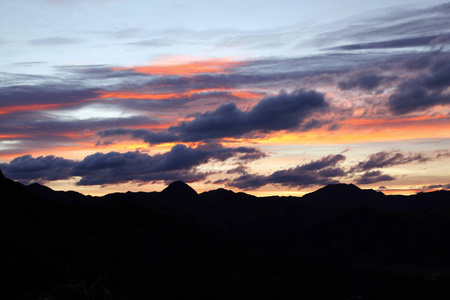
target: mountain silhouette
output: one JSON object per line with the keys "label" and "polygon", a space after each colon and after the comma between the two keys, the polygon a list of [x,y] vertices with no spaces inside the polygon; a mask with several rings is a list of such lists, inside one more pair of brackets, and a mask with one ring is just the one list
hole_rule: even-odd
{"label": "mountain silhouette", "polygon": [[6,178],[0,171],[1,223],[2,257],[6,258],[2,270],[8,286],[3,290],[2,299],[95,299],[100,290],[116,299],[359,299],[450,299],[450,246],[447,241],[450,231],[450,191],[441,191],[405,196],[387,196],[379,192],[345,184],[329,185],[302,197],[256,197],[248,194],[219,189],[198,194],[186,183],[177,180],[160,192],[114,193],[99,197],[86,196],[76,192],[55,191],[38,183],[26,186]]}
{"label": "mountain silhouette", "polygon": [[162,196],[172,200],[177,199],[193,199],[197,198],[198,195],[196,191],[187,184],[182,181],[175,181],[170,184],[161,192]]}
{"label": "mountain silhouette", "polygon": [[302,197],[300,202],[306,205],[318,207],[331,208],[345,208],[345,209],[362,207],[367,206],[381,208],[385,203],[386,197],[383,193],[368,189],[364,190],[352,184],[344,184],[334,184],[328,185],[313,192],[305,195]]}

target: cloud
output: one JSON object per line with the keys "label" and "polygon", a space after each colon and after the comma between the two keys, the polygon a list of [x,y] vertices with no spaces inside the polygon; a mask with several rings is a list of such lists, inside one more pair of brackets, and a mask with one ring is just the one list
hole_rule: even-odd
{"label": "cloud", "polygon": [[[429,71],[420,72],[415,78],[404,80],[397,88],[395,93],[389,97],[388,106],[394,114],[399,115],[427,109],[437,105],[450,105],[450,93],[446,90],[450,85],[450,53],[441,53],[435,56],[431,59],[425,60],[424,57],[419,57],[422,69],[428,63]],[[410,66],[415,66],[411,60],[408,62]]]}
{"label": "cloud", "polygon": [[120,136],[129,136],[133,139],[138,139],[150,144],[157,144],[173,142],[179,139],[173,134],[161,132],[156,132],[145,129],[134,129],[116,128],[112,128],[114,129],[109,129],[102,131],[97,132],[97,135],[102,138],[114,138]]}
{"label": "cloud", "polygon": [[330,48],[330,50],[354,50],[377,49],[401,48],[427,46],[437,44],[450,43],[450,35],[432,35],[430,36],[426,36],[407,38],[397,39],[378,42],[351,44]]}
{"label": "cloud", "polygon": [[[220,161],[224,161],[233,157],[239,160],[248,160],[247,154],[252,153],[262,158],[265,154],[254,148],[241,147],[235,148],[227,148],[219,144],[205,145],[193,148],[178,144],[168,152],[161,154],[149,155],[138,151],[125,153],[111,152],[105,154],[101,153],[96,153],[88,156],[74,166],[71,173],[74,176],[80,176],[83,178],[76,184],[81,185],[101,185],[122,183],[130,181],[140,182],[144,182],[160,180],[169,181],[174,180],[197,181],[206,178],[207,174],[195,171],[195,167],[206,163],[212,160]],[[250,159],[257,159],[253,157]]]}
{"label": "cloud", "polygon": [[13,159],[10,163],[0,163],[0,167],[7,177],[28,183],[34,180],[45,181],[68,179],[74,176],[82,177],[76,185],[100,185],[117,184],[132,181],[136,182],[184,180],[190,182],[205,179],[208,174],[196,171],[196,167],[211,161],[218,161],[222,162],[232,158],[242,162],[263,158],[267,155],[255,148],[245,147],[230,148],[217,144],[203,144],[194,149],[180,144],[174,146],[169,152],[151,155],[138,151],[122,153],[117,152],[97,153],[87,156],[81,161],[68,160],[61,157],[50,156],[33,158],[30,154]]}
{"label": "cloud", "polygon": [[32,45],[37,46],[51,46],[68,45],[80,43],[82,41],[79,39],[72,38],[58,37],[50,37],[48,38],[34,39],[28,42]]}
{"label": "cloud", "polygon": [[226,174],[247,174],[249,169],[249,168],[243,165],[240,165],[236,167],[231,169],[227,170]]}
{"label": "cloud", "polygon": [[330,184],[339,182],[335,177],[341,177],[345,175],[345,170],[338,166],[338,165],[345,160],[345,156],[338,154],[336,155],[329,155],[317,160],[293,168],[277,171],[269,175],[247,174],[242,175],[227,182],[227,186],[235,187],[246,190],[251,190],[259,188],[268,184],[278,184],[284,186],[301,188],[309,186]]}
{"label": "cloud", "polygon": [[127,43],[127,45],[133,46],[152,47],[168,47],[177,45],[177,41],[175,39],[169,38],[155,38],[153,39],[141,40]]}
{"label": "cloud", "polygon": [[[434,46],[448,43],[448,31],[450,27],[448,20],[449,6],[447,2],[446,4],[441,5],[429,8],[411,9],[401,8],[390,8],[383,11],[376,11],[342,22],[343,26],[335,25],[336,29],[319,35],[316,40],[316,44],[327,46],[327,49],[350,51],[357,50],[379,50],[397,48]],[[342,44],[334,47],[329,46],[337,43]]]}
{"label": "cloud", "polygon": [[441,189],[445,190],[449,190],[450,188],[450,183],[448,184],[437,184],[424,186],[423,185],[421,189],[425,191],[428,190]]}
{"label": "cloud", "polygon": [[77,133],[81,136],[85,130],[96,131],[101,130],[122,124],[124,126],[145,126],[159,124],[161,120],[157,120],[143,116],[135,116],[116,118],[96,118],[94,117],[80,120],[74,117],[71,121],[68,117],[63,118],[56,116],[52,116],[46,113],[37,111],[29,112],[14,113],[2,116],[0,120],[0,134],[11,135],[21,135],[25,132],[30,136],[25,139],[31,139],[46,135],[53,135],[56,143],[59,134],[62,138],[67,133]]}
{"label": "cloud", "polygon": [[101,131],[97,133],[100,137],[110,137],[122,135],[130,135],[132,138],[141,139],[150,144],[156,144],[176,141],[191,142],[228,137],[237,138],[250,134],[258,132],[266,133],[275,131],[286,130],[308,130],[314,127],[320,127],[324,123],[311,124],[303,122],[315,112],[322,111],[329,107],[322,94],[312,91],[299,90],[289,94],[282,93],[274,97],[269,97],[262,100],[251,109],[246,111],[239,109],[235,103],[233,102],[219,106],[216,110],[198,114],[193,120],[181,122],[165,131],[156,132],[142,129],[123,129],[123,128]]}
{"label": "cloud", "polygon": [[370,184],[385,181],[389,181],[396,180],[394,179],[396,178],[386,174],[382,174],[381,171],[376,170],[378,171],[370,171],[366,172],[356,180],[356,184]]}
{"label": "cloud", "polygon": [[90,99],[97,97],[97,93],[93,89],[85,88],[77,88],[71,85],[55,84],[43,84],[41,85],[17,85],[2,87],[0,89],[0,108],[4,109],[4,113],[11,112],[33,110],[41,110],[45,109],[50,110],[65,107],[72,107],[85,102]]}
{"label": "cloud", "polygon": [[[383,82],[387,80],[389,77],[382,76],[375,74],[355,74],[354,77],[344,81],[340,81],[337,86],[342,90],[348,90],[357,88],[368,91],[373,90],[379,87]],[[389,79],[392,79],[391,76]]]}
{"label": "cloud", "polygon": [[69,173],[71,169],[76,163],[75,161],[51,155],[47,156],[41,156],[34,158],[30,155],[25,155],[23,156],[17,157],[8,163],[4,163],[0,164],[0,168],[7,177],[20,181],[26,184],[35,181],[44,182],[57,180],[68,179],[71,177]]}
{"label": "cloud", "polygon": [[421,163],[429,161],[431,158],[424,155],[420,153],[413,153],[406,155],[398,151],[382,151],[373,154],[368,157],[365,161],[360,162],[351,169],[354,171],[367,171],[376,168],[382,168],[396,165],[405,164],[413,162],[419,162]]}

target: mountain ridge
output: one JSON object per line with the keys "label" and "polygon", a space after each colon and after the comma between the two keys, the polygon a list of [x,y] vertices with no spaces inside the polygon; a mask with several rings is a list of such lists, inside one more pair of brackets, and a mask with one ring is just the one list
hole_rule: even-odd
{"label": "mountain ridge", "polygon": [[340,183],[327,185],[312,192],[299,197],[293,196],[271,196],[259,197],[249,194],[241,192],[235,192],[231,190],[220,188],[203,192],[199,194],[188,184],[182,181],[175,181],[159,192],[135,192],[115,193],[94,197],[73,191],[56,191],[44,185],[34,183],[27,186],[28,189],[39,195],[49,199],[55,200],[72,202],[81,201],[101,202],[102,199],[129,199],[133,198],[145,201],[146,198],[151,199],[158,199],[162,205],[171,205],[174,210],[178,206],[198,205],[198,200],[207,201],[213,197],[216,202],[220,199],[225,200],[231,197],[238,197],[262,199],[266,198],[275,199],[288,199],[301,205],[308,206],[332,209],[348,209],[366,207],[371,207],[376,209],[397,211],[398,210],[437,209],[445,208],[450,206],[450,191],[446,190],[442,190],[429,192],[422,192],[412,195],[386,195],[380,191],[376,191],[372,189],[363,189],[351,183],[350,184]]}
{"label": "mountain ridge", "polygon": [[11,282],[2,293],[3,299],[92,299],[90,290],[101,278],[105,288],[118,300],[139,299],[291,299],[298,298],[315,300],[338,299],[450,299],[450,246],[447,241],[450,231],[450,191],[423,193],[411,196],[395,197],[345,184],[326,186],[304,197],[260,197],[224,189],[218,189],[198,194],[186,183],[176,182],[160,192],[131,192],[110,194],[100,197],[85,196],[73,191],[57,191],[35,184],[27,186],[0,176],[1,223],[0,238],[3,242],[1,252],[7,262],[2,270]]}

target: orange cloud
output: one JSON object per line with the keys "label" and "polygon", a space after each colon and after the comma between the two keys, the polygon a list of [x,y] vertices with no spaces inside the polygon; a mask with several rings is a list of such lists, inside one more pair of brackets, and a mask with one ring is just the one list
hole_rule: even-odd
{"label": "orange cloud", "polygon": [[178,93],[156,94],[125,91],[114,91],[112,92],[98,91],[95,92],[99,94],[98,99],[114,98],[121,99],[129,99],[152,100],[175,99],[191,97],[197,95],[201,95],[202,93],[225,92],[230,92],[233,96],[244,99],[252,99],[259,98],[263,95],[256,92],[242,91],[220,87],[219,88],[207,89],[198,89],[192,90],[188,92]]}
{"label": "orange cloud", "polygon": [[241,62],[224,59],[211,59],[207,60],[201,60],[186,62],[171,63],[167,61],[163,61],[163,64],[159,63],[147,66],[141,66],[128,68],[126,67],[118,67],[112,69],[115,71],[127,71],[131,70],[139,73],[153,75],[167,75],[190,76],[205,73],[229,73],[233,69],[248,64],[245,62]]}
{"label": "orange cloud", "polygon": [[19,135],[15,134],[15,135],[4,134],[0,134],[0,139],[11,139],[20,138],[27,137],[27,135]]}
{"label": "orange cloud", "polygon": [[3,114],[7,114],[22,111],[27,111],[46,110],[50,110],[57,109],[62,107],[67,104],[41,104],[37,105],[33,105],[13,106],[0,108],[0,115]]}
{"label": "orange cloud", "polygon": [[330,131],[325,127],[301,133],[294,132],[290,133],[283,132],[267,136],[263,139],[257,141],[261,144],[277,144],[281,145],[296,144],[315,144],[319,145],[334,144],[362,143],[367,142],[394,141],[401,139],[406,139],[446,138],[450,137],[450,118],[442,115],[436,115],[434,116],[420,116],[398,119],[378,119],[374,120],[360,119],[351,119],[341,122],[341,128],[336,131]]}
{"label": "orange cloud", "polygon": [[387,119],[349,119],[345,121],[345,123],[354,126],[374,126],[381,125],[385,126],[387,125],[392,126],[392,125],[396,126],[400,126],[409,123],[425,121],[444,119],[448,117],[439,114],[432,116],[427,115],[407,117],[403,118]]}

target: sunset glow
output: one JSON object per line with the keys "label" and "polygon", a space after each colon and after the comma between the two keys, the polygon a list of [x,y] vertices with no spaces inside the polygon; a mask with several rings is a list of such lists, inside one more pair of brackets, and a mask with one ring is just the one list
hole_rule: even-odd
{"label": "sunset glow", "polygon": [[[446,188],[450,182],[450,133],[450,51],[448,39],[450,23],[446,20],[449,4],[441,1],[420,4],[406,0],[395,3],[385,1],[344,6],[329,2],[327,10],[320,10],[311,2],[268,3],[267,16],[263,21],[242,11],[218,12],[211,20],[203,18],[202,9],[217,9],[214,3],[184,11],[174,4],[173,13],[178,21],[169,22],[161,17],[157,23],[150,14],[144,18],[125,17],[119,22],[109,20],[105,15],[122,15],[124,1],[54,1],[26,1],[21,4],[0,5],[0,28],[5,31],[0,38],[3,56],[0,86],[0,168],[6,176],[24,183],[38,182],[65,190],[74,190],[99,195],[116,191],[159,190],[173,180],[187,181],[199,192],[223,187],[256,195],[302,195],[327,184],[342,182],[382,191],[387,194],[409,194]],[[14,17],[29,9],[33,12],[22,26],[16,27]],[[52,23],[38,18],[39,12],[53,14],[55,18]],[[426,31],[411,25],[412,21],[427,25]],[[287,17],[270,17],[274,10]],[[346,11],[341,7],[354,7],[354,11]],[[294,16],[290,11],[306,11]],[[56,170],[63,175],[50,177]],[[151,4],[139,4],[144,9]]]}
{"label": "sunset glow", "polygon": [[160,61],[155,64],[147,66],[140,66],[131,68],[121,67],[116,67],[112,69],[115,71],[133,71],[139,73],[151,75],[181,76],[190,76],[205,73],[229,73],[233,69],[246,64],[245,62],[228,61],[227,59],[212,59],[214,60],[193,61],[181,63],[177,62],[171,64],[169,60]]}

